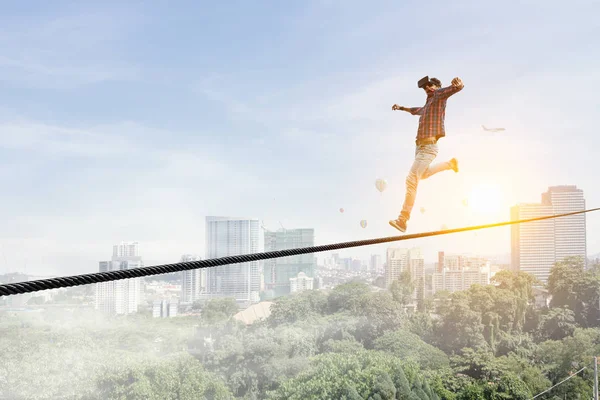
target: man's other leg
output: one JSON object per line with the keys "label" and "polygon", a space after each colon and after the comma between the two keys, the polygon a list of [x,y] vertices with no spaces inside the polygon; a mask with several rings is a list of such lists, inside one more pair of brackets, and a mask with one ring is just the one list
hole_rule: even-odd
{"label": "man's other leg", "polygon": [[427,170],[423,172],[420,179],[426,179],[431,176],[437,174],[435,173],[441,172],[447,170],[453,170],[458,173],[458,161],[454,158],[449,161],[437,163],[429,166]]}
{"label": "man's other leg", "polygon": [[417,149],[415,159],[406,179],[406,192],[405,199],[400,216],[400,218],[408,222],[416,199],[418,183],[422,176],[428,169],[430,165],[438,154],[438,148],[437,144],[421,145]]}

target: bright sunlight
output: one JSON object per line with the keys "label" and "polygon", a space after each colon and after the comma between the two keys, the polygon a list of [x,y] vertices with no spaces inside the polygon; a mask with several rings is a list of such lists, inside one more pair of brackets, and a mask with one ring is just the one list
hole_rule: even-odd
{"label": "bright sunlight", "polygon": [[485,214],[491,214],[500,211],[502,204],[502,198],[503,198],[501,189],[497,185],[487,184],[475,186],[471,191],[467,200],[468,202],[468,207],[475,212]]}

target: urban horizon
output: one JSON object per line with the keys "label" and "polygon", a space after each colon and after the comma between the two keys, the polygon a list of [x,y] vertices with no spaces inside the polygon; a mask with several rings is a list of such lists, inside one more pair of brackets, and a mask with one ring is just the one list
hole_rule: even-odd
{"label": "urban horizon", "polygon": [[[548,189],[572,188],[581,194],[576,205],[555,207],[549,206],[543,207],[544,202],[549,203],[544,198],[549,192],[542,193],[540,202],[520,202],[510,207],[510,220],[522,219],[567,212],[578,211],[585,209],[585,202],[583,194],[583,190],[574,185],[561,185],[557,186],[548,186]],[[498,264],[509,264],[514,263],[514,246],[512,243],[504,252],[489,253],[476,251],[457,251],[441,248],[424,252],[425,262],[430,267],[436,263],[439,251],[485,257],[494,261]],[[264,226],[264,220],[257,218],[218,216],[204,216],[205,223],[210,218],[224,218],[230,220],[256,221],[261,232],[258,236],[259,249],[252,252],[265,251],[264,239],[268,232],[279,232],[287,230],[314,229],[310,227],[285,227],[281,224],[275,229],[269,229]],[[374,254],[385,255],[386,249],[376,252],[370,252],[366,250],[358,251],[350,249],[337,251],[345,258],[351,258],[366,261]],[[57,274],[44,274],[42,269],[31,270],[31,267],[16,268],[12,270],[8,270],[6,258],[4,256],[4,268],[0,269],[0,273],[25,273],[36,276],[61,276]],[[171,263],[185,254],[194,254],[206,259],[208,253],[204,245],[204,251],[186,251],[160,263],[145,264],[147,266]],[[588,252],[587,244],[587,234],[584,223],[583,251],[586,258],[593,258],[600,254],[600,248]],[[328,257],[325,253],[314,253],[317,258],[322,265],[324,259]],[[98,261],[91,261],[90,267],[77,273],[87,273],[97,268],[92,266]],[[586,214],[567,218],[571,220],[575,218],[585,222]],[[508,235],[514,235],[519,226],[513,226]],[[143,242],[134,240],[121,240],[120,242],[126,242],[130,241],[139,243],[143,249]],[[519,207],[529,207],[530,211],[518,212]],[[399,242],[390,246],[412,247]],[[525,224],[531,226],[540,226],[540,222]],[[550,220],[550,224],[554,224],[554,220]]]}

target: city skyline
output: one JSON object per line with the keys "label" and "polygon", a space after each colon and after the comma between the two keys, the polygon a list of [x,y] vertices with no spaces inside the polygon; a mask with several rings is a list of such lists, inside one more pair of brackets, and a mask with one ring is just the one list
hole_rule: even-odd
{"label": "city skyline", "polygon": [[[510,207],[510,217],[505,220],[529,218],[547,215],[553,211],[556,213],[568,212],[581,209],[563,208],[553,208],[550,206],[543,207],[543,198],[541,203],[528,203],[520,202]],[[519,225],[513,225],[508,227],[508,238],[509,245],[505,250],[495,253],[476,251],[471,248],[457,248],[449,253],[458,254],[471,254],[483,256],[490,258],[498,258],[505,260],[509,263],[515,263],[510,258],[514,258],[512,239],[514,229],[518,229]],[[351,258],[369,261],[374,253],[385,258],[387,249],[382,245],[376,245],[374,246],[367,246],[359,251],[355,249],[335,251],[345,257],[351,256]],[[439,251],[445,251],[441,248],[419,245],[411,246],[407,244],[410,247],[419,247],[422,253],[426,264],[430,265],[438,261]],[[252,220],[261,226],[263,231],[265,230],[264,221],[256,218],[232,217],[214,217],[236,220]],[[529,205],[535,208],[536,212],[524,212],[519,216],[512,211],[517,207],[525,207]],[[32,275],[46,275],[34,270],[29,272],[25,269],[8,270],[4,271],[0,269],[0,273],[11,273],[15,272],[24,273],[29,273]],[[203,251],[192,251],[188,250],[183,253],[195,259],[193,255],[201,253],[207,256],[206,245]],[[593,256],[599,253],[600,249],[589,252],[588,249],[587,240],[584,239],[584,244],[587,257]],[[264,235],[258,234],[258,242],[260,251],[267,251],[264,245]],[[314,255],[320,262],[332,252],[324,252],[322,253],[315,253]],[[548,189],[552,188],[577,187],[576,185],[562,185],[558,186],[547,186]],[[298,230],[313,229],[315,228],[297,227],[289,227],[289,231]],[[160,262],[165,264],[172,263],[174,258],[170,258]],[[587,223],[584,215],[583,218],[587,238]],[[372,248],[378,248],[382,249],[379,253],[375,253]],[[541,223],[530,223],[525,225],[534,226]],[[282,225],[277,231],[287,230]],[[133,242],[137,247],[140,243],[137,240]],[[117,245],[113,245],[113,253],[116,251]],[[542,197],[549,194],[549,192],[543,192]],[[419,242],[419,240],[411,240],[409,243]],[[156,265],[153,262],[146,265]],[[56,276],[51,273],[46,276]],[[582,217],[576,216],[569,219]],[[318,245],[322,243],[314,243],[314,245]],[[503,265],[506,262],[498,262]],[[184,261],[183,257],[179,261]],[[400,245],[404,242],[398,242]]]}

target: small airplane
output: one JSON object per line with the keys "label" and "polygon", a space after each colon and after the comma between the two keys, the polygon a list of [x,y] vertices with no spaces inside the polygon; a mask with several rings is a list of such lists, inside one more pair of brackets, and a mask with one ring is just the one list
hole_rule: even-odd
{"label": "small airplane", "polygon": [[483,124],[482,127],[485,131],[496,132],[501,131],[505,131],[505,128],[486,128]]}

